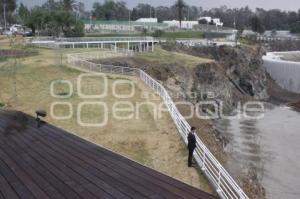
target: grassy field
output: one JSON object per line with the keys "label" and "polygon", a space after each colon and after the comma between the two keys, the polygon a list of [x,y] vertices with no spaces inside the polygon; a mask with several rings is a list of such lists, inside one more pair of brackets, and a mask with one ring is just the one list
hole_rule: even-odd
{"label": "grassy field", "polygon": [[[107,75],[100,77],[86,77],[82,79],[81,89],[83,94],[100,94],[104,89],[103,78],[107,79],[108,85],[107,96],[101,99],[83,99],[78,96],[78,92],[76,88],[76,84],[78,77],[82,72],[59,64],[65,61],[65,54],[72,52],[79,52],[87,49],[63,49],[63,51],[55,51],[47,49],[38,49],[40,55],[22,58],[18,60],[8,59],[0,62],[0,103],[8,109],[20,110],[34,116],[34,111],[38,109],[43,109],[50,113],[50,107],[53,102],[72,103],[73,113],[69,119],[61,120],[54,119],[48,114],[46,121],[69,131],[81,137],[91,141],[137,161],[141,163],[194,186],[209,192],[213,192],[205,179],[197,169],[186,167],[187,157],[187,150],[176,129],[168,113],[163,113],[160,119],[155,118],[152,106],[148,105],[141,106],[139,110],[139,117],[125,120],[119,120],[113,117],[112,106],[121,100],[112,95],[112,86],[115,82],[120,80],[132,82],[132,85],[126,84],[116,87],[119,94],[129,94],[133,85],[135,92],[133,96],[125,100],[133,104],[134,108],[137,109],[137,104],[151,102],[155,104],[161,103],[161,100],[147,87],[137,79],[123,76]],[[78,105],[83,102],[92,102],[104,102],[108,108],[108,120],[107,125],[100,127],[81,127],[77,121]],[[50,93],[50,84],[56,80],[68,80],[73,84],[74,91],[69,98],[65,99],[53,98]],[[82,121],[91,123],[100,122],[104,117],[104,109],[96,105],[86,105],[81,114]],[[55,87],[55,94],[63,97],[70,93],[66,85],[57,83]],[[66,116],[69,112],[69,107],[62,105],[58,105],[54,110],[55,116]],[[154,59],[153,55],[144,55],[150,59]]]}
{"label": "grassy field", "polygon": [[198,57],[180,53],[167,51],[159,47],[156,47],[154,52],[152,53],[143,53],[138,55],[137,58],[143,59],[143,60],[151,62],[157,62],[161,65],[165,64],[172,65],[172,64],[185,66],[194,67],[202,63],[212,62],[213,60]]}

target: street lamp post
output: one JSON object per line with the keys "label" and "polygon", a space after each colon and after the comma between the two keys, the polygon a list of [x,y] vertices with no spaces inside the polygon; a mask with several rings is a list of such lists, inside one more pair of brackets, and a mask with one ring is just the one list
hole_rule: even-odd
{"label": "street lamp post", "polygon": [[4,27],[6,32],[7,28],[7,24],[6,19],[6,0],[4,0],[3,6],[3,10],[4,22],[4,26],[6,27]]}

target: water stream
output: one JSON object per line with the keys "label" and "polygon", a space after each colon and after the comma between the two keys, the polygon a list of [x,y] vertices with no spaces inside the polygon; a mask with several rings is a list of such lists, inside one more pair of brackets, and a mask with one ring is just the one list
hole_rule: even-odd
{"label": "water stream", "polygon": [[[231,172],[240,169],[252,167],[257,174],[266,190],[267,199],[300,199],[300,113],[286,107],[269,106],[265,110],[263,118],[258,120],[243,118],[245,119],[222,119],[214,122],[215,128],[225,136],[229,141],[225,148],[233,160],[227,162]],[[237,174],[239,172],[232,172]]]}

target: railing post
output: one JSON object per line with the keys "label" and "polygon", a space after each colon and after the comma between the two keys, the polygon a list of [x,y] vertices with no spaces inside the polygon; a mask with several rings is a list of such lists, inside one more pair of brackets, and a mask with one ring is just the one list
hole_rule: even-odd
{"label": "railing post", "polygon": [[218,181],[217,190],[215,190],[219,193],[222,191],[221,186],[221,166],[222,165],[218,164]]}
{"label": "railing post", "polygon": [[205,171],[206,169],[205,162],[206,164],[206,148],[204,148],[203,151],[203,161],[202,168],[201,166],[202,171]]}

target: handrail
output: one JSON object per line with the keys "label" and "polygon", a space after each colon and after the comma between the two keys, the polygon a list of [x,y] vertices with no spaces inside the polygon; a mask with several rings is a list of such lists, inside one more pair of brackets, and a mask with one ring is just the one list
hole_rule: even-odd
{"label": "handrail", "polygon": [[[156,80],[149,75],[144,71],[138,68],[132,68],[128,67],[97,64],[84,59],[78,54],[68,54],[67,57],[67,63],[71,65],[91,71],[95,72],[110,73],[135,76],[139,77],[143,82],[154,90],[163,100],[177,128],[186,145],[187,143],[187,136],[190,131],[191,127],[178,110],[175,104],[165,88]],[[196,134],[196,149],[194,153],[195,160],[216,190],[219,196],[224,199],[250,199],[220,163],[209,150]],[[127,55],[132,55],[132,53],[128,53]],[[113,70],[115,69],[122,69],[120,70]],[[111,53],[115,53],[114,51]]]}
{"label": "handrail", "polygon": [[156,39],[152,37],[147,37],[148,36],[144,37],[80,37],[62,38],[44,37],[36,37],[32,38],[32,41],[38,42],[39,41],[46,41],[63,42],[95,42],[114,41],[125,41],[123,42],[132,41],[155,41]]}

